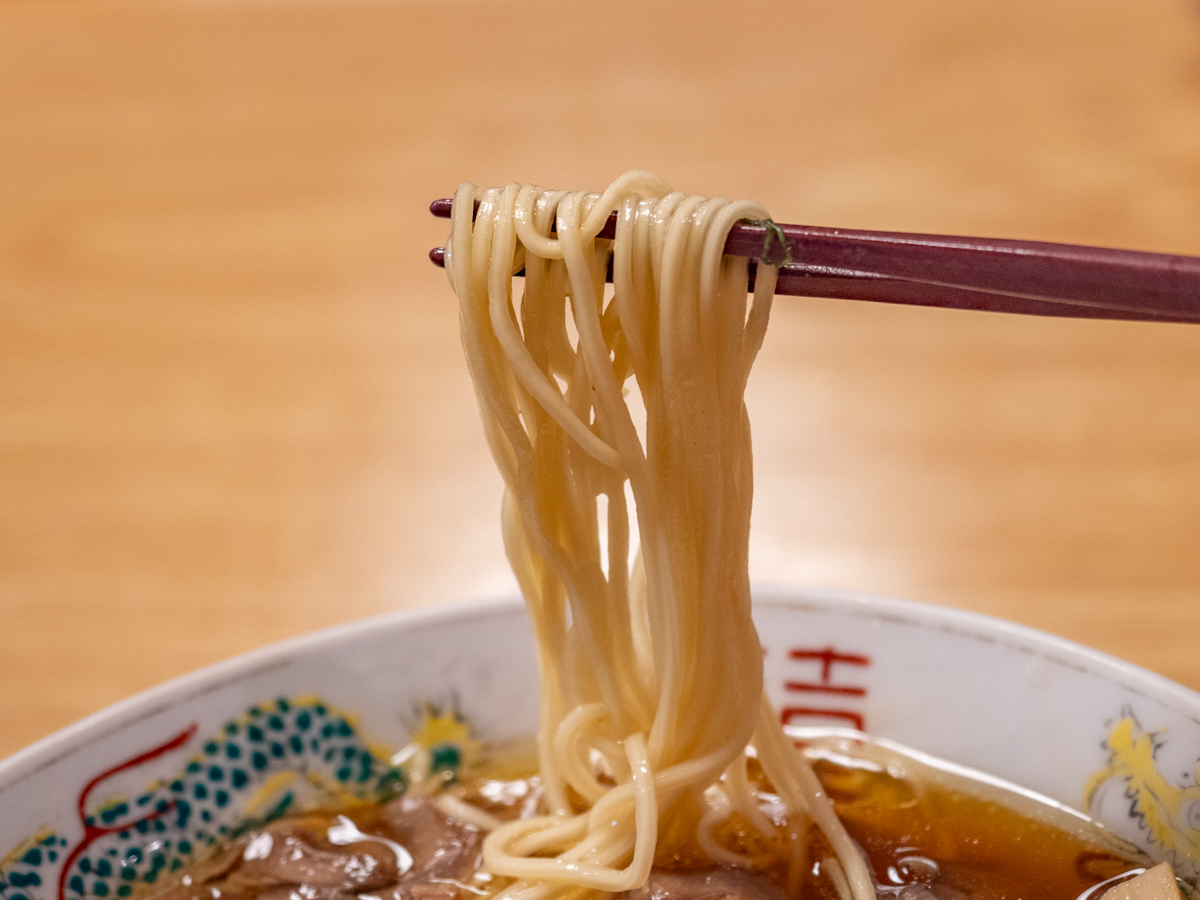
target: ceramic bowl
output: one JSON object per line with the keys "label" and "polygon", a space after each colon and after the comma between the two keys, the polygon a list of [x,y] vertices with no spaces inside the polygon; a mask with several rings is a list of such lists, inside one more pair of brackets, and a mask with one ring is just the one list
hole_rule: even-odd
{"label": "ceramic bowl", "polygon": [[[98,713],[0,763],[0,900],[112,900],[185,865],[208,846],[283,811],[311,791],[384,799],[403,791],[404,774],[390,762],[397,748],[419,746],[432,765],[454,767],[481,741],[531,734],[537,723],[536,677],[530,631],[516,599],[385,616],[266,648],[170,682]],[[1194,885],[1200,856],[1200,696],[1144,670],[1054,637],[982,616],[872,596],[759,589],[755,616],[765,648],[766,684],[780,715],[791,725],[831,724],[858,728],[1021,785],[1092,815],[1157,858],[1167,859]]]}

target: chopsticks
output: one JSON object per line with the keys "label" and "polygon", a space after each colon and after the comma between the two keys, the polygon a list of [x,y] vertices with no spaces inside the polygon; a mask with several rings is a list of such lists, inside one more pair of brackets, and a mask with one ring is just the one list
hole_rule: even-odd
{"label": "chopsticks", "polygon": [[[852,230],[779,224],[791,257],[780,270],[775,294],[850,299],[936,307],[1051,316],[1167,322],[1200,322],[1200,258],[1196,257],[1029,241]],[[751,279],[759,258],[776,265],[788,259],[776,233],[769,237],[767,227],[743,221],[732,227],[724,253],[751,257]],[[444,198],[431,203],[431,214],[448,219],[453,201]],[[615,234],[615,212],[597,237],[612,239]],[[433,263],[444,266],[444,248],[436,248],[429,253]]]}

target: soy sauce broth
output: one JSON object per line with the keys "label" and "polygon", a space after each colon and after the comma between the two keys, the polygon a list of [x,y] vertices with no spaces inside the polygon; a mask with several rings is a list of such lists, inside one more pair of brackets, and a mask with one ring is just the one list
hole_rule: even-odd
{"label": "soy sauce broth", "polygon": [[[867,855],[880,893],[902,895],[905,900],[1073,900],[1101,882],[1150,864],[1148,857],[1085,816],[1038,795],[967,770],[935,764],[894,745],[834,729],[824,736],[814,730],[808,737],[806,753],[846,829]],[[806,896],[834,896],[825,879],[809,883]]]}
{"label": "soy sauce broth", "polygon": [[[940,900],[1021,898],[1025,900],[1060,900],[1077,897],[1094,885],[1142,864],[1132,851],[1121,853],[1112,842],[1068,832],[1043,819],[1027,817],[1000,803],[965,792],[901,780],[888,773],[841,766],[827,760],[819,760],[813,765],[848,832],[866,852],[880,888],[898,893],[905,885],[924,885]],[[909,891],[915,898],[925,894]]]}

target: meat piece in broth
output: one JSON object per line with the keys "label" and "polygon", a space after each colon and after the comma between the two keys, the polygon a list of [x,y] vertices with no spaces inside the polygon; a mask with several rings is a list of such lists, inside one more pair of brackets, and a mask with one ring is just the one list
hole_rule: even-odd
{"label": "meat piece in broth", "polygon": [[389,888],[399,881],[402,869],[411,864],[402,848],[393,848],[386,839],[374,840],[353,828],[355,836],[365,838],[340,844],[316,835],[333,832],[325,820],[309,818],[273,824],[241,838],[211,860],[196,865],[175,884],[157,895],[155,900],[329,900],[354,900],[359,894]]}
{"label": "meat piece in broth", "polygon": [[413,867],[404,880],[408,882],[429,878],[461,880],[470,877],[478,867],[483,837],[480,830],[443,813],[429,797],[403,797],[389,803],[381,811],[381,824],[390,837],[405,847],[412,856]]}
{"label": "meat piece in broth", "polygon": [[652,871],[646,884],[640,888],[618,894],[618,900],[786,900],[786,894],[780,886],[763,875],[738,869],[722,867],[708,870],[685,872]]}
{"label": "meat piece in broth", "polygon": [[261,887],[285,884],[297,884],[356,893],[384,888],[397,882],[400,873],[395,853],[381,842],[361,841],[329,849],[320,849],[318,840],[303,830],[285,826],[272,828],[254,835],[243,851],[241,864],[237,871],[239,881]]}

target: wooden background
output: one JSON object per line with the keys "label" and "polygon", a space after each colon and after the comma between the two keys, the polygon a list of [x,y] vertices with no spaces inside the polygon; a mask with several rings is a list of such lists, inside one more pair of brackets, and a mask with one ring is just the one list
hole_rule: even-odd
{"label": "wooden background", "polygon": [[[135,690],[264,643],[372,614],[510,590],[497,530],[499,482],[487,457],[458,348],[454,299],[425,254],[447,231],[425,208],[462,180],[599,188],[628,167],[652,168],[683,190],[759,198],[781,221],[1090,243],[1200,255],[1200,7],[1192,0],[882,0],[563,4],[555,0],[4,2],[0,27],[0,757]],[[1076,322],[782,299],[750,390],[758,465],[752,575],[759,580],[868,590],[992,613],[1082,641],[1200,688],[1200,327]]]}

